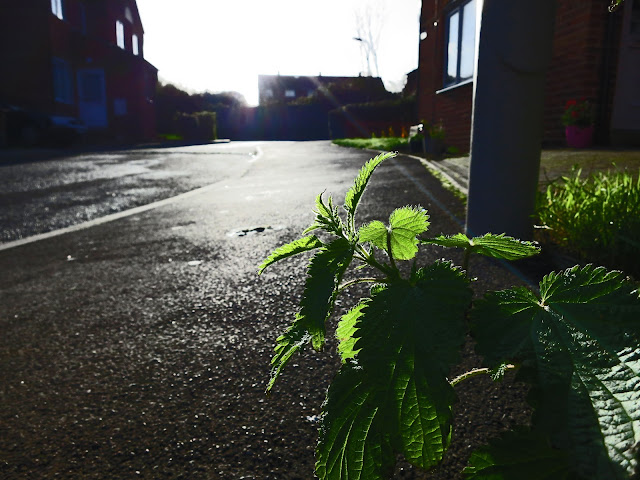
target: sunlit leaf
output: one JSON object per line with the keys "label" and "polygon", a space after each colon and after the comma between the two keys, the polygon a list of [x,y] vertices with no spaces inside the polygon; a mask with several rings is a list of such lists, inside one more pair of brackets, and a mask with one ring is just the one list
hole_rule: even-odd
{"label": "sunlit leaf", "polygon": [[450,366],[458,361],[465,336],[464,314],[472,296],[465,275],[447,263],[438,262],[416,273],[416,283],[400,282],[384,287],[377,287],[372,299],[358,309],[351,312],[356,317],[354,325],[345,326],[351,335],[344,340],[355,339],[355,345],[345,348],[356,355],[349,355],[329,389],[324,407],[317,456],[316,472],[320,479],[383,479],[391,473],[398,453],[417,467],[429,468],[439,463],[450,441],[452,412],[455,394],[447,379]]}
{"label": "sunlit leaf", "polygon": [[476,253],[482,255],[500,259],[511,260],[516,260],[529,257],[540,253],[540,250],[533,242],[523,241],[504,235],[487,234],[483,236],[470,239],[464,234],[459,233],[452,236],[439,236],[435,238],[421,240],[421,243],[430,244],[434,244],[447,247],[470,249],[472,253]]}
{"label": "sunlit leaf", "polygon": [[270,265],[280,260],[311,250],[322,247],[324,244],[317,237],[312,235],[313,236],[304,237],[282,246],[273,251],[268,258],[263,261],[259,268],[259,275]]}
{"label": "sunlit leaf", "polygon": [[347,313],[343,315],[336,330],[336,336],[339,342],[338,350],[344,362],[347,358],[353,358],[357,352],[354,348],[356,339],[353,334],[357,331],[355,326],[357,321],[362,315],[362,310],[369,300],[364,299]]}
{"label": "sunlit leaf", "polygon": [[360,200],[365,190],[371,176],[376,168],[384,161],[389,158],[395,157],[398,153],[392,152],[380,154],[366,162],[359,172],[355,179],[354,184],[347,192],[345,198],[345,207],[351,219],[353,218]]}
{"label": "sunlit leaf", "polygon": [[[418,241],[417,236],[427,231],[429,224],[429,216],[425,210],[418,207],[405,207],[394,210],[390,216],[388,228],[382,222],[374,221],[362,227],[359,231],[358,235],[361,242],[368,242],[392,255],[394,259],[403,260],[410,260],[415,256],[418,250]],[[391,252],[388,251],[390,246]]]}
{"label": "sunlit leaf", "polygon": [[285,365],[295,352],[299,351],[305,344],[310,342],[315,350],[319,350],[323,347],[325,340],[325,322],[333,311],[338,285],[353,256],[352,246],[343,238],[338,238],[329,244],[322,247],[310,261],[300,311],[291,327],[278,339],[271,365],[272,365],[271,378],[266,391],[269,391]]}
{"label": "sunlit leaf", "polygon": [[342,221],[338,212],[338,208],[333,205],[333,200],[331,196],[328,196],[326,205],[321,194],[316,197],[314,210],[315,216],[314,223],[302,233],[305,234],[317,229],[322,229],[329,233],[340,236],[342,232]]}

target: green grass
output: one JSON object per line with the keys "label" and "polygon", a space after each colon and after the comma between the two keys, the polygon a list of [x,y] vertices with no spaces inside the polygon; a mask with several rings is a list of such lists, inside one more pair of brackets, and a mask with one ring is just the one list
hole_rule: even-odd
{"label": "green grass", "polygon": [[408,145],[407,139],[399,137],[383,137],[379,138],[361,138],[337,139],[333,140],[333,143],[344,147],[349,147],[363,149],[369,149],[387,151],[396,151],[402,149],[406,149]]}
{"label": "green grass", "polygon": [[581,259],[621,270],[640,279],[640,180],[637,168],[631,171],[609,170],[607,165],[606,170],[595,171],[585,176],[580,168],[575,168],[570,176],[565,176],[550,183],[538,197],[536,210],[539,222],[546,227],[544,239],[558,245]]}
{"label": "green grass", "polygon": [[159,134],[158,137],[159,137],[163,140],[168,141],[176,141],[183,140],[183,136],[182,135],[174,134]]}

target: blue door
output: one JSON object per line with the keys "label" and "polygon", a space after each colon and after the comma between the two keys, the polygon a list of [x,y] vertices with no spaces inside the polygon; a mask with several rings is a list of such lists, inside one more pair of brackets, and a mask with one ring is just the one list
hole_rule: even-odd
{"label": "blue door", "polygon": [[104,69],[79,69],[77,73],[78,96],[79,100],[78,107],[80,119],[90,128],[103,128],[107,127],[107,107]]}

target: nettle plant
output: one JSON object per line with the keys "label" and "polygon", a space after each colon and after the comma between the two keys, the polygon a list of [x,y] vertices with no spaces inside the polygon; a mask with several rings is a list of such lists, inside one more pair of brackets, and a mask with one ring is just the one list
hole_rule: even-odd
{"label": "nettle plant", "polygon": [[[507,370],[516,369],[518,379],[530,385],[528,400],[534,411],[529,426],[509,432],[473,453],[463,474],[470,479],[626,479],[638,472],[638,444],[640,437],[640,293],[622,273],[588,265],[546,275],[540,283],[539,295],[523,286],[491,293],[472,304],[471,282],[466,272],[470,255],[477,254],[511,261],[539,253],[536,245],[493,233],[471,239],[463,234],[426,238],[430,215],[420,207],[400,207],[390,215],[388,226],[377,220],[357,228],[356,209],[375,167],[396,154],[387,152],[366,162],[345,198],[346,219],[341,216],[330,195],[326,202],[321,194],[316,198],[315,221],[304,233],[304,237],[276,249],[260,266],[260,273],[275,262],[303,252],[317,251],[310,261],[300,309],[290,327],[277,340],[268,392],[292,356],[309,343],[318,351],[324,346],[326,326],[340,292],[359,282],[371,282],[370,296],[362,299],[340,319],[336,332],[342,365],[328,389],[321,419],[315,474],[322,479],[383,479],[392,476],[398,454],[417,467],[428,469],[440,464],[451,441],[456,385],[478,374],[489,374],[497,382]],[[414,259],[421,244],[465,249],[462,268],[444,260],[419,268]],[[460,361],[462,346],[469,331],[486,366],[449,380],[450,368]],[[376,269],[378,276],[359,278],[342,284],[344,273],[353,262]],[[402,274],[397,262],[414,260],[410,273]],[[321,229],[331,238],[328,242],[308,233]]]}

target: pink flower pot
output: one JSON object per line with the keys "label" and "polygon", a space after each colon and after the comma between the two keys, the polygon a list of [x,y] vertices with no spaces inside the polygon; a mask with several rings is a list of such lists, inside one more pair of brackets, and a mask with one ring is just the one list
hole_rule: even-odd
{"label": "pink flower pot", "polygon": [[567,146],[574,148],[587,148],[591,146],[593,142],[594,126],[582,127],[574,125],[570,125],[565,128]]}

